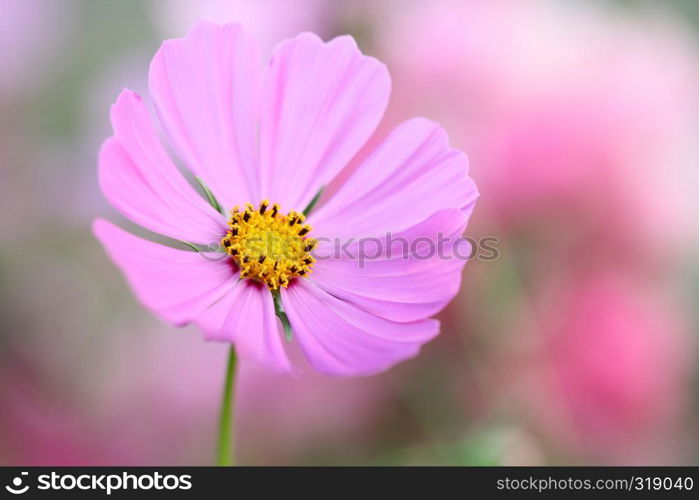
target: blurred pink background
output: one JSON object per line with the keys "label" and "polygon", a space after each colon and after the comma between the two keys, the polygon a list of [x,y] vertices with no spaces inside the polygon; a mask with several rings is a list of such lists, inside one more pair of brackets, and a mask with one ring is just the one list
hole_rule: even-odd
{"label": "blurred pink background", "polygon": [[454,145],[467,151],[481,194],[467,236],[498,238],[498,259],[471,261],[465,268],[461,294],[441,315],[443,333],[416,358],[374,378],[279,378],[258,367],[242,365],[237,398],[236,446],[240,464],[699,464],[699,380],[697,373],[699,298],[699,3],[688,1],[578,1],[574,0],[412,1],[245,1],[0,0],[0,340],[0,465],[137,464],[211,464],[215,431],[226,353],[225,345],[205,342],[194,328],[175,329],[160,323],[137,304],[120,275],[89,232],[89,222],[98,214],[133,229],[109,207],[96,186],[96,153],[110,132],[107,109],[123,86],[146,95],[147,64],[163,39],[179,36],[198,18],[245,23],[268,52],[280,40],[308,29],[327,39],[350,32],[364,51],[385,61],[393,78],[393,95],[377,140],[401,121],[419,114],[444,124]]}

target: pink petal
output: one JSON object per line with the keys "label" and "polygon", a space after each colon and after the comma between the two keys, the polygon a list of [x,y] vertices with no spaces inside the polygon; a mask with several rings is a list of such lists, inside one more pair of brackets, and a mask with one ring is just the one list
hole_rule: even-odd
{"label": "pink petal", "polygon": [[290,320],[294,334],[310,363],[316,370],[328,374],[345,376],[374,374],[387,369],[395,363],[415,356],[423,344],[438,334],[439,323],[433,319],[407,323],[392,322],[374,315],[330,295],[309,280],[299,279],[282,292],[283,303]]}
{"label": "pink petal", "polygon": [[227,291],[235,286],[238,276],[229,259],[220,260],[221,253],[204,254],[195,252],[178,250],[136,237],[107,221],[99,219],[93,223],[93,232],[105,248],[108,254],[125,275],[139,301],[146,307],[170,323],[182,325],[191,321],[220,298]]}
{"label": "pink petal", "polygon": [[449,147],[447,135],[441,127],[425,119],[418,118],[403,123],[371,154],[329,201],[318,209],[311,219],[315,235],[346,237],[382,235],[389,231],[399,231],[415,225],[439,210],[448,208],[465,209],[469,214],[478,195],[475,184],[468,175],[468,161],[464,153]]}
{"label": "pink petal", "polygon": [[372,57],[363,56],[350,36],[337,37],[326,44],[311,33],[304,33],[280,44],[275,50],[265,71],[261,97],[260,142],[261,195],[281,204],[284,209],[302,210],[322,186],[328,183],[351,159],[374,131],[384,112],[390,93],[390,79],[385,66]]}
{"label": "pink petal", "polygon": [[133,221],[151,230],[174,238],[201,243],[217,241],[225,230],[225,221],[222,215],[215,211],[188,183],[177,169],[159,142],[145,106],[140,96],[125,89],[111,108],[111,120],[115,135],[103,144],[99,157],[99,181],[104,195],[112,205]]}
{"label": "pink petal", "polygon": [[208,21],[201,21],[192,27],[185,38],[168,40],[163,44],[151,63],[149,78],[150,92],[163,125],[177,152],[188,167],[204,180],[226,210],[236,204],[258,201],[255,146],[257,105],[259,88],[260,67],[255,40],[237,25],[231,24],[221,26]]}
{"label": "pink petal", "polygon": [[271,294],[267,288],[248,280],[244,280],[196,319],[195,323],[200,326],[208,339],[234,343],[240,356],[258,363],[276,372],[288,373],[292,371],[290,362],[284,348],[280,325],[275,313]]}
{"label": "pink petal", "polygon": [[[319,259],[310,278],[321,288],[333,296],[349,302],[367,311],[392,321],[405,322],[427,318],[442,309],[458,293],[462,270],[471,248],[467,241],[460,238],[466,226],[467,217],[461,210],[452,209],[438,212],[426,220],[404,232],[392,235],[380,242],[382,254],[367,244],[362,252],[359,243],[347,249],[354,257],[329,260],[321,260],[323,249],[318,250]],[[440,236],[447,240],[438,253]],[[451,251],[458,242],[457,255]],[[367,260],[360,261],[362,254]]]}

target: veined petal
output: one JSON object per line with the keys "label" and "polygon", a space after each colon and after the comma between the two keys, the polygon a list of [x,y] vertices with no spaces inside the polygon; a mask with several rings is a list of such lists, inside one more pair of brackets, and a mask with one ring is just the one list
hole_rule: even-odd
{"label": "veined petal", "polygon": [[150,93],[155,103],[158,114],[175,150],[189,168],[204,180],[226,210],[236,204],[258,199],[255,144],[257,105],[261,70],[256,41],[239,26],[232,24],[221,26],[208,21],[201,21],[192,27],[185,38],[168,40],[164,42],[151,63],[149,78]]}
{"label": "veined petal", "polygon": [[468,174],[468,161],[464,153],[449,147],[447,135],[441,127],[425,119],[418,118],[403,123],[362,163],[337,193],[315,212],[310,220],[316,234],[334,237],[362,237],[383,235],[390,231],[399,231],[413,226],[439,210],[450,208],[462,209],[469,214],[478,195],[476,186]]}
{"label": "veined petal", "polygon": [[[455,296],[459,289],[461,273],[472,246],[461,237],[466,225],[467,217],[461,210],[451,209],[438,212],[424,221],[403,232],[389,235],[368,245],[358,242],[347,248],[346,254],[337,259],[319,259],[310,278],[321,288],[330,294],[374,314],[393,321],[402,322],[414,321],[426,318],[438,312]],[[328,249],[321,248],[317,251],[319,256]]]}
{"label": "veined petal", "polygon": [[342,36],[325,43],[313,34],[304,33],[280,44],[275,50],[264,73],[261,99],[260,134],[260,167],[262,196],[280,203],[286,208],[300,210],[304,208],[323,185],[327,184],[350,160],[373,133],[383,114],[390,95],[390,79],[385,66],[376,59],[362,55],[351,36]]}
{"label": "veined petal", "polygon": [[427,320],[405,323],[394,322],[378,317],[327,293],[309,280],[300,279],[287,289],[282,290],[283,303],[292,325],[294,335],[312,366],[317,370],[327,374],[345,376],[374,374],[387,369],[395,363],[415,356],[423,344],[438,334],[439,324],[437,320]]}
{"label": "veined petal", "polygon": [[125,275],[139,301],[146,307],[167,321],[176,325],[182,325],[190,322],[235,286],[238,276],[229,258],[221,261],[221,253],[201,253],[178,250],[136,237],[107,221],[99,219],[93,223],[93,232],[104,247],[108,254]]}
{"label": "veined petal", "polygon": [[125,89],[110,110],[114,136],[103,144],[99,156],[99,180],[102,191],[109,202],[131,220],[151,230],[174,238],[201,243],[217,241],[225,230],[225,220],[187,182],[169,157],[158,139],[144,103],[138,95]]}
{"label": "veined petal", "polygon": [[202,328],[207,339],[219,341],[233,342],[240,356],[252,360],[274,371],[288,373],[292,371],[290,362],[284,348],[278,320],[275,314],[271,294],[265,286],[245,280],[200,315],[194,322]]}

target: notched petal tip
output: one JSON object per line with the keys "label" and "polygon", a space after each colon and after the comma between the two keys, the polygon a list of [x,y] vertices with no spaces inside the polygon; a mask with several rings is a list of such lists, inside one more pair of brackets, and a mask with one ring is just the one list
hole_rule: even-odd
{"label": "notched petal tip", "polygon": [[97,218],[92,221],[91,226],[91,230],[93,234],[96,238],[101,239],[105,232],[109,230],[109,226],[113,226],[115,225],[105,219],[101,218]]}
{"label": "notched petal tip", "polygon": [[132,99],[138,102],[143,100],[141,96],[137,92],[132,90],[127,87],[123,87],[118,96],[114,104],[118,104],[121,100]]}
{"label": "notched petal tip", "polygon": [[164,48],[184,42],[190,41],[201,36],[205,36],[209,34],[220,34],[229,31],[249,35],[248,31],[242,24],[234,22],[223,23],[207,18],[202,18],[190,26],[184,36],[168,38],[163,41],[158,52]]}

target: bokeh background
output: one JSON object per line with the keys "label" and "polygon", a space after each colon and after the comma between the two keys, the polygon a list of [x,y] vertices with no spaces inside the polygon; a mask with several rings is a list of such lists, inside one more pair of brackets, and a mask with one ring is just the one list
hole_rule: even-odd
{"label": "bokeh background", "polygon": [[194,328],[175,329],[161,323],[137,304],[120,275],[89,232],[90,221],[98,215],[123,223],[102,197],[96,182],[96,153],[110,132],[107,110],[123,86],[147,96],[147,64],[163,39],[182,35],[198,17],[246,23],[268,51],[281,39],[309,29],[327,38],[350,32],[364,51],[385,61],[393,77],[393,95],[378,139],[400,121],[421,114],[446,126],[453,144],[468,152],[481,195],[467,235],[498,237],[499,259],[468,263],[459,297],[441,314],[443,333],[416,358],[374,378],[279,378],[253,366],[242,365],[237,400],[237,455],[241,464],[699,464],[699,153],[699,3],[693,0],[285,1],[0,0],[0,464],[210,464],[213,459],[216,422],[226,354],[225,345],[205,342]]}

